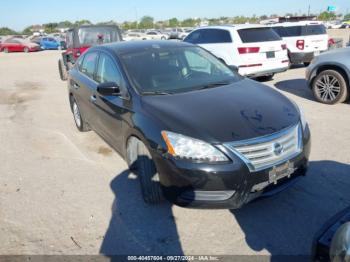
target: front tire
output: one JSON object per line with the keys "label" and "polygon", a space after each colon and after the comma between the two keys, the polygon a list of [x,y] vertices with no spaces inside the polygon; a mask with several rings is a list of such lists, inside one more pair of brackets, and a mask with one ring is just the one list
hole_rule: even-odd
{"label": "front tire", "polygon": [[3,51],[5,53],[9,53],[9,49],[8,48],[4,48]]}
{"label": "front tire", "polygon": [[68,77],[68,73],[65,65],[64,64],[62,57],[60,60],[59,58],[58,65],[60,77],[62,81],[67,81]]}
{"label": "front tire", "polygon": [[159,175],[156,169],[155,164],[149,151],[145,145],[141,141],[134,137],[129,139],[127,149],[128,159],[128,163],[131,170],[135,170],[140,182],[142,196],[145,203],[153,205],[159,204],[163,201],[163,197],[162,190],[159,180]]}
{"label": "front tire", "polygon": [[313,94],[317,101],[326,104],[333,105],[338,103],[342,103],[347,100],[348,94],[348,88],[346,80],[342,74],[337,71],[333,70],[325,70],[318,75],[313,82],[312,86]]}
{"label": "front tire", "polygon": [[274,76],[274,74],[269,74],[271,75],[262,76],[258,78],[259,80],[264,82],[273,80]]}
{"label": "front tire", "polygon": [[26,53],[29,53],[29,48],[27,47],[25,47],[23,51]]}

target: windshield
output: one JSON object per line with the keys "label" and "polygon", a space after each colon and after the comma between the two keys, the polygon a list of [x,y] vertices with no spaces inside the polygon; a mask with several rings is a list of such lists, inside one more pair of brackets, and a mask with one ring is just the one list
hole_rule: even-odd
{"label": "windshield", "polygon": [[178,47],[170,49],[158,48],[154,48],[147,50],[122,55],[121,59],[131,80],[141,94],[154,94],[177,93],[190,91],[222,85],[226,85],[238,80],[240,77],[238,74],[234,73],[225,65],[212,55],[198,47]]}
{"label": "windshield", "polygon": [[81,28],[78,33],[80,46],[81,45],[96,45],[108,43],[115,42],[120,40],[119,35],[119,33],[117,29],[112,27],[92,27],[90,28]]}

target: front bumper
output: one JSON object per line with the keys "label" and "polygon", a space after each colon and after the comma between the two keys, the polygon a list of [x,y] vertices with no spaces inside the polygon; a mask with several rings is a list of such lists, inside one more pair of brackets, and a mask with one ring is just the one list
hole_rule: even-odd
{"label": "front bumper", "polygon": [[295,172],[289,177],[279,180],[277,184],[270,184],[266,185],[269,180],[269,173],[271,169],[264,170],[252,173],[244,162],[232,152],[225,152],[233,161],[226,164],[201,164],[167,158],[160,154],[155,153],[153,157],[159,174],[165,197],[171,202],[177,205],[184,207],[220,209],[236,209],[249,202],[257,198],[274,194],[285,189],[290,185],[298,178],[305,175],[308,167],[308,160],[310,152],[311,142],[309,129],[304,131],[303,138],[303,150],[299,155],[289,160],[294,164]]}

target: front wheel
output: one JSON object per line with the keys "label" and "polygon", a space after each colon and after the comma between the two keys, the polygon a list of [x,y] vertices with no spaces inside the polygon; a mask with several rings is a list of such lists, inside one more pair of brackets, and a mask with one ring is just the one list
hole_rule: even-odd
{"label": "front wheel", "polygon": [[133,137],[129,139],[127,149],[129,166],[131,170],[135,170],[140,182],[142,196],[145,203],[154,205],[159,204],[163,201],[163,196],[158,173],[155,164],[149,151],[145,145],[141,141]]}
{"label": "front wheel", "polygon": [[348,97],[348,90],[347,83],[345,79],[342,74],[334,70],[325,70],[318,75],[313,82],[312,87],[313,93],[317,101],[322,103],[331,105],[339,103],[343,103]]}
{"label": "front wheel", "polygon": [[25,53],[29,53],[29,48],[27,47],[25,47],[24,50]]}
{"label": "front wheel", "polygon": [[60,77],[62,81],[66,81],[68,78],[68,73],[65,65],[62,58],[60,60],[59,58],[58,65],[58,66]]}
{"label": "front wheel", "polygon": [[9,53],[9,49],[8,48],[4,48],[3,51],[5,53]]}

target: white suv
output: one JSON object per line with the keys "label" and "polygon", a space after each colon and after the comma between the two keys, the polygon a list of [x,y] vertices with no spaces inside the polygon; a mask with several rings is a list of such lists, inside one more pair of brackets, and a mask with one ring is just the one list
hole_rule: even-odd
{"label": "white suv", "polygon": [[290,22],[275,24],[271,27],[283,38],[287,45],[289,57],[292,64],[303,63],[308,66],[313,58],[318,55],[322,52],[328,50],[328,44],[329,38],[325,27],[322,22],[312,21],[304,21],[300,22]]}
{"label": "white suv", "polygon": [[199,45],[213,54],[228,65],[237,67],[241,75],[252,77],[258,77],[263,76],[271,79],[275,73],[286,71],[289,67],[289,62],[286,45],[276,32],[269,27],[258,25],[253,25],[218,26],[201,27],[191,32],[183,41]]}

